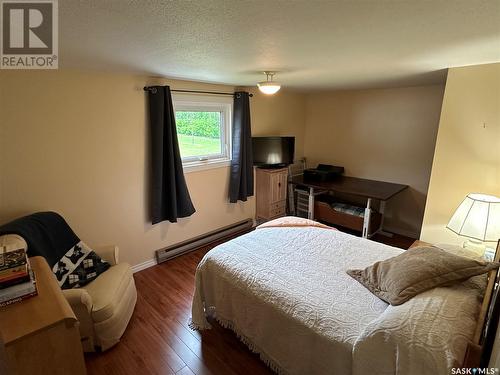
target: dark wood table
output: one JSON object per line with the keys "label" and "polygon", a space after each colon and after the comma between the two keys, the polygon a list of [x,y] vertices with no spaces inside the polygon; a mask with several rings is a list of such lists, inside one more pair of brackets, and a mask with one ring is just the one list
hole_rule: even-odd
{"label": "dark wood table", "polygon": [[345,176],[339,176],[332,181],[324,182],[319,182],[305,181],[302,175],[292,177],[291,183],[297,186],[307,187],[309,190],[309,198],[308,217],[314,220],[314,196],[330,191],[358,196],[368,199],[365,211],[362,235],[363,238],[369,238],[368,231],[370,220],[372,200],[376,200],[380,201],[380,208],[379,210],[382,215],[382,222],[379,229],[373,234],[381,232],[386,201],[407,188],[408,185],[399,184],[381,181]]}

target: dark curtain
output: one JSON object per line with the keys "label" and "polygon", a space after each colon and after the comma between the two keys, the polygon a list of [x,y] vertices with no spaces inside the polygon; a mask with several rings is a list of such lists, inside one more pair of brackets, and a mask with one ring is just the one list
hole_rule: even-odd
{"label": "dark curtain", "polygon": [[154,86],[148,88],[149,115],[152,157],[151,158],[152,167],[151,176],[151,197],[150,202],[151,206],[152,224],[167,220],[176,223],[178,218],[191,216],[195,211],[188,191],[183,172],[182,161],[180,154],[177,136],[174,110],[169,86]]}
{"label": "dark curtain", "polygon": [[246,201],[248,196],[253,196],[253,158],[252,151],[251,128],[250,114],[249,93],[245,92],[236,92],[234,98],[232,134],[232,153],[229,196],[230,202],[235,203],[239,200]]}

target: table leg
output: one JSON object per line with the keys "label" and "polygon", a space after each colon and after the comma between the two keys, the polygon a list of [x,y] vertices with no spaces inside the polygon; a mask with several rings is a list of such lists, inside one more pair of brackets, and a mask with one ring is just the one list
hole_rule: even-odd
{"label": "table leg", "polygon": [[309,189],[309,193],[308,212],[308,219],[313,220],[314,220],[314,188],[310,187]]}
{"label": "table leg", "polygon": [[381,215],[381,221],[379,229],[377,230],[377,234],[378,233],[387,237],[393,238],[393,234],[385,231],[384,232],[383,228],[385,213],[385,206],[386,202],[384,201],[380,201],[380,207],[379,211]]}
{"label": "table leg", "polygon": [[371,198],[368,198],[367,203],[367,205],[365,209],[364,219],[363,223],[362,238],[368,238],[369,236],[368,234],[370,222],[371,212],[371,205],[372,201]]}
{"label": "table leg", "polygon": [[289,182],[288,185],[288,192],[289,210],[289,214],[293,216],[296,216],[295,199],[294,185],[293,184]]}

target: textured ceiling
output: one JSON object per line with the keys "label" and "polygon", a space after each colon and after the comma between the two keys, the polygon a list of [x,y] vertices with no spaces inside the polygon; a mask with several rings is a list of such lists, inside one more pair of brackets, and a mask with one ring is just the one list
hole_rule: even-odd
{"label": "textured ceiling", "polygon": [[60,67],[131,71],[176,78],[240,85],[252,85],[266,77],[258,71],[269,70],[280,71],[276,78],[286,87],[304,90],[378,87],[421,84],[442,82],[447,67],[496,62],[500,61],[500,1],[454,0],[416,0],[316,1],[312,0],[222,1],[137,1],[111,0],[91,1],[63,0],[59,2]]}

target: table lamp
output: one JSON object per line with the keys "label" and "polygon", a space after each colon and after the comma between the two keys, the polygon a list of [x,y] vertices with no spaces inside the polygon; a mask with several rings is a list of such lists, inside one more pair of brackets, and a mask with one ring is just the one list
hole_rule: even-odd
{"label": "table lamp", "polygon": [[472,193],[467,195],[456,210],[448,223],[447,228],[459,235],[469,239],[463,243],[463,247],[468,248],[483,256],[486,249],[484,242],[497,242],[500,237],[500,198],[490,195],[476,193]]}

